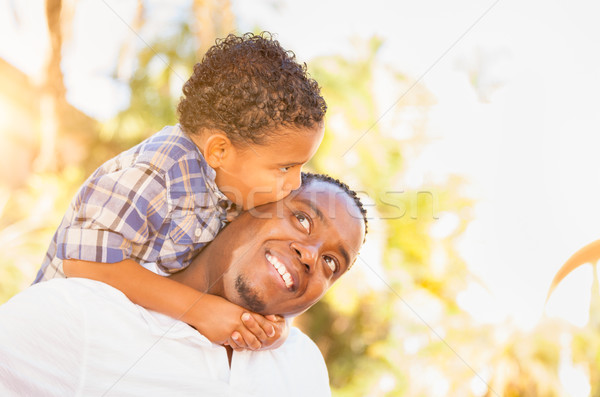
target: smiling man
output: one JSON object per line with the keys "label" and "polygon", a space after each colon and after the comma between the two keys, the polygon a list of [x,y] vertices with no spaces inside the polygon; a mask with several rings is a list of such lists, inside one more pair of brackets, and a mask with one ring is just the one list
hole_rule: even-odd
{"label": "smiling man", "polygon": [[[286,341],[279,349],[258,351],[233,351],[232,347],[216,345],[186,324],[133,304],[119,291],[105,284],[86,279],[57,279],[32,286],[0,307],[0,395],[36,395],[53,396],[76,395],[153,395],[268,396],[272,395],[313,396],[330,395],[327,372],[322,356],[313,342],[294,327]],[[319,300],[331,285],[348,270],[354,261],[366,234],[366,220],[364,210],[355,193],[339,182],[325,176],[304,174],[301,188],[280,202],[272,203],[242,214],[225,228],[210,245],[205,248],[188,268],[172,276],[174,280],[201,291],[220,296],[257,313],[293,316],[302,313]]]}

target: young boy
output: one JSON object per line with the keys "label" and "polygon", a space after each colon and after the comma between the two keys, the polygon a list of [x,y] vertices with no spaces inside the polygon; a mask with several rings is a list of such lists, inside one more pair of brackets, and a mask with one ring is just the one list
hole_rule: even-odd
{"label": "young boy", "polygon": [[[214,343],[226,343],[236,349],[273,347],[282,343],[287,330],[282,319],[272,316],[262,317],[218,297],[201,293],[162,276],[174,273],[189,265],[196,252],[212,240],[229,218],[238,211],[281,199],[299,186],[301,168],[315,153],[323,137],[326,105],[317,82],[307,76],[306,66],[296,63],[294,54],[283,49],[269,34],[253,35],[248,33],[242,36],[230,35],[209,49],[183,88],[183,96],[178,106],[179,124],[162,130],[139,144],[105,163],[83,184],[54,236],[35,282],[57,277],[85,277],[105,282],[122,291],[134,303],[184,321],[197,329]],[[244,256],[243,252],[225,252],[222,254]]]}

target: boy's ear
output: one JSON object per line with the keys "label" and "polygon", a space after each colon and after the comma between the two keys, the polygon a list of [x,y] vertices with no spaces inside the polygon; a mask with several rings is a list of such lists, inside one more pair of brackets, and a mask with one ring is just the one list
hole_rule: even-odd
{"label": "boy's ear", "polygon": [[223,163],[223,162],[233,149],[233,146],[229,138],[224,133],[212,133],[206,140],[204,144],[204,157],[208,164],[214,169],[219,168]]}

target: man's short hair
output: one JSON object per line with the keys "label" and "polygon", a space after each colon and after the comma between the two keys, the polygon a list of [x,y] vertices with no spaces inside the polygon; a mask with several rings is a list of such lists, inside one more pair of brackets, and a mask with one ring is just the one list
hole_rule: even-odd
{"label": "man's short hair", "polygon": [[217,129],[225,133],[235,144],[251,143],[260,144],[279,126],[313,129],[322,123],[327,107],[325,101],[321,95],[318,83],[308,75],[306,64],[300,64],[296,61],[294,52],[284,50],[268,31],[257,35],[247,33],[241,36],[230,34],[224,39],[217,40],[215,45],[208,50],[200,63],[195,64],[193,74],[183,87],[183,96],[178,106],[179,121],[184,131],[189,134],[197,133],[205,129]]}

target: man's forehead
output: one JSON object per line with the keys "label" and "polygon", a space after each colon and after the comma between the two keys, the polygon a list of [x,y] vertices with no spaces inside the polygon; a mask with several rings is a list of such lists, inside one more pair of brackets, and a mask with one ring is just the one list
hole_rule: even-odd
{"label": "man's forehead", "polygon": [[290,201],[300,203],[311,208],[321,220],[325,222],[328,218],[333,219],[340,215],[341,211],[348,212],[350,206],[348,194],[338,186],[325,181],[315,180],[311,180],[289,196]]}
{"label": "man's forehead", "polygon": [[306,203],[310,202],[312,206],[323,207],[330,195],[334,195],[335,191],[340,189],[334,189],[335,187],[329,183],[325,183],[321,181],[316,181],[312,180],[304,184],[290,196],[291,200]]}

